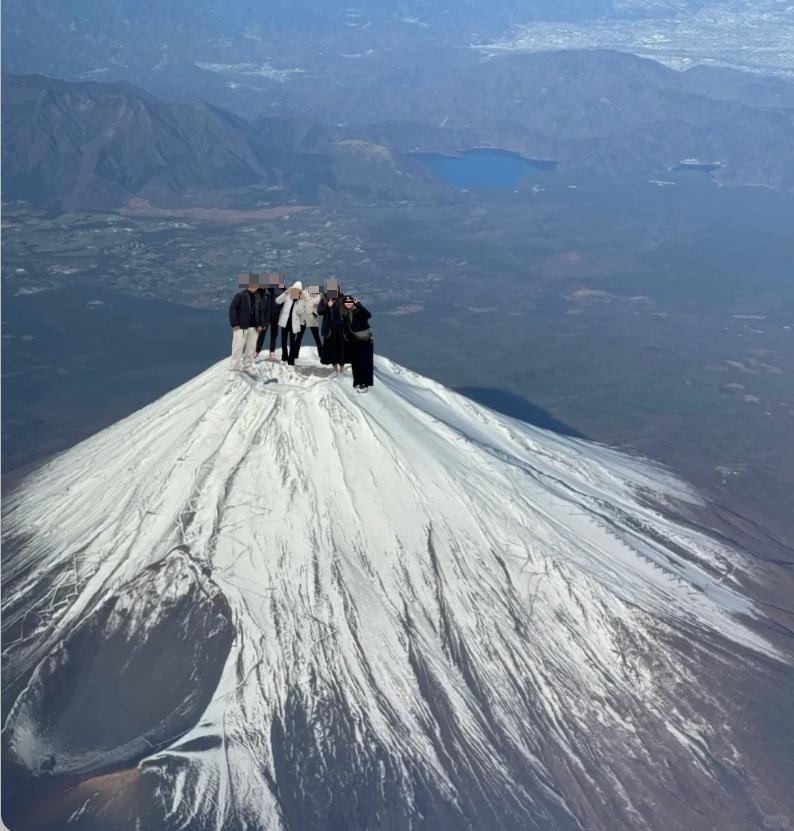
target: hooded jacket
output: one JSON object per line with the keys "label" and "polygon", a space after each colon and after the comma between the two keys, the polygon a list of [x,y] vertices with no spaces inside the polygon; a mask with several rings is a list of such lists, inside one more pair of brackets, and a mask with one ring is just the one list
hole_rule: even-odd
{"label": "hooded jacket", "polygon": [[[292,300],[289,296],[289,289],[281,293],[274,301],[283,307],[278,321],[281,328],[286,328],[290,315],[290,310],[293,309],[291,325],[292,330],[294,334],[300,333],[303,322],[305,303],[304,299]],[[302,282],[296,281],[290,288],[302,291]]]}

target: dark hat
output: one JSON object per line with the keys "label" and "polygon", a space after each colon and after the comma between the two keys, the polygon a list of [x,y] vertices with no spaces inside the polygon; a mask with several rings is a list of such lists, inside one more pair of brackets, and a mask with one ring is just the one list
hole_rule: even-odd
{"label": "dark hat", "polygon": [[342,302],[346,303],[351,302],[355,302],[354,296],[350,295],[345,295]]}

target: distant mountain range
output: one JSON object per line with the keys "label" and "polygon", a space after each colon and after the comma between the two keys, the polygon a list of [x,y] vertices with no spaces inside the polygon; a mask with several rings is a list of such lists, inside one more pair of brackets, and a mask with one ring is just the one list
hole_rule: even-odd
{"label": "distant mountain range", "polygon": [[477,144],[501,147],[535,158],[555,159],[574,172],[612,175],[662,173],[687,158],[721,163],[720,182],[790,188],[794,183],[794,83],[714,68],[680,72],[632,55],[601,50],[511,54],[434,72],[418,69],[399,82],[396,72],[342,100],[323,95],[324,108],[314,108],[313,115],[320,120],[334,112],[337,119],[355,121],[365,116],[370,123],[389,123],[366,135],[400,148],[459,149]]}
{"label": "distant mountain range", "polygon": [[[454,152],[477,146],[500,147],[533,158],[553,159],[575,175],[659,175],[688,159],[719,166],[714,176],[725,184],[753,184],[782,189],[794,187],[794,83],[708,67],[680,73],[652,61],[616,52],[594,50],[517,54],[472,62],[469,55],[442,65],[418,61],[415,67],[362,58],[358,80],[313,78],[280,83],[264,113],[269,94],[257,93],[260,114],[248,119],[218,106],[221,97],[208,85],[210,103],[170,103],[125,83],[70,82],[35,76],[3,76],[3,157],[4,199],[20,199],[57,209],[114,207],[137,195],[159,201],[190,198],[207,201],[206,193],[252,187],[248,202],[313,202],[352,196],[381,200],[445,200],[453,193],[404,155],[415,150]],[[239,69],[208,74],[223,77],[227,90],[239,84]],[[241,98],[227,101],[239,110]]]}
{"label": "distant mountain range", "polygon": [[443,190],[422,169],[400,170],[387,148],[335,140],[340,137],[317,126],[295,120],[259,118],[255,124],[209,104],[173,105],[126,84],[71,83],[35,76],[9,76],[4,79],[2,161],[5,199],[20,199],[53,209],[105,209],[125,204],[133,195],[163,202],[197,197],[206,201],[206,193],[245,188],[257,189],[251,197],[279,202],[314,201],[348,191],[363,195],[385,192],[404,198],[421,198]]}

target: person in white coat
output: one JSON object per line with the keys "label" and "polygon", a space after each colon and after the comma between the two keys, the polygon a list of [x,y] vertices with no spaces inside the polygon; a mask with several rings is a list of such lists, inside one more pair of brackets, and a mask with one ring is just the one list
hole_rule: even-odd
{"label": "person in white coat", "polygon": [[319,286],[310,286],[308,290],[303,293],[304,307],[303,319],[302,321],[312,334],[315,343],[317,348],[318,357],[322,358],[322,342],[320,336],[319,325],[318,308],[321,298]]}
{"label": "person in white coat", "polygon": [[276,298],[275,303],[282,306],[279,318],[279,324],[282,334],[282,360],[287,361],[289,365],[294,365],[299,354],[301,341],[306,327],[303,322],[305,302],[302,298],[302,285],[301,281],[295,281],[293,285]]}

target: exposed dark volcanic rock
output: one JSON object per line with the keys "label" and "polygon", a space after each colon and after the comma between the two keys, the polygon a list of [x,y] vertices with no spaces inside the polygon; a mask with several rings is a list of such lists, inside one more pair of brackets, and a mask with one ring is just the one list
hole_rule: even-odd
{"label": "exposed dark volcanic rock", "polygon": [[4,759],[34,777],[89,777],[133,763],[194,726],[214,695],[235,634],[230,607],[221,591],[186,554],[176,550],[159,562],[145,568],[139,576],[115,590],[75,626],[39,664],[7,717],[4,733]]}

